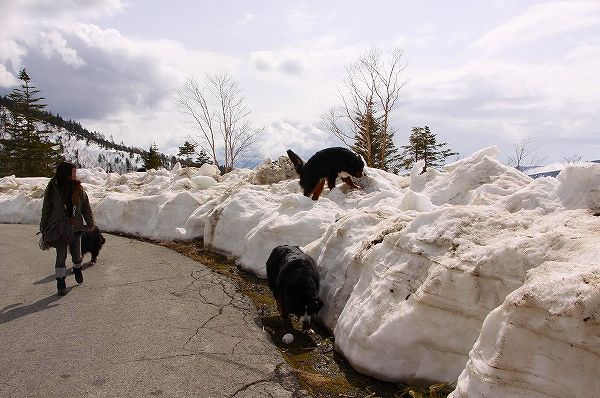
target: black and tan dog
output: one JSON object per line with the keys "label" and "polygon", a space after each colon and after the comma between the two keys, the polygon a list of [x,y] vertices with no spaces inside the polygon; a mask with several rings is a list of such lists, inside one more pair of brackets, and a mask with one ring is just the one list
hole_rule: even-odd
{"label": "black and tan dog", "polygon": [[273,249],[266,263],[268,284],[277,302],[280,316],[286,320],[290,313],[296,315],[302,324],[302,329],[306,331],[310,329],[311,318],[322,308],[324,302],[318,297],[319,287],[319,274],[314,260],[296,246],[282,245]]}
{"label": "black and tan dog", "polygon": [[94,226],[94,229],[85,229],[82,235],[81,240],[81,255],[83,256],[87,253],[91,253],[91,261],[89,265],[93,265],[96,263],[98,255],[103,245],[106,241],[98,228]]}
{"label": "black and tan dog", "polygon": [[306,163],[297,155],[292,151],[288,149],[287,153],[295,168],[300,177],[300,186],[302,187],[304,195],[308,197],[312,195],[312,200],[317,200],[322,192],[326,180],[330,190],[334,188],[336,180],[338,176],[347,184],[354,188],[361,188],[352,181],[351,177],[361,178],[363,175],[364,163],[358,155],[348,149],[340,147],[333,147],[321,150],[314,154]]}

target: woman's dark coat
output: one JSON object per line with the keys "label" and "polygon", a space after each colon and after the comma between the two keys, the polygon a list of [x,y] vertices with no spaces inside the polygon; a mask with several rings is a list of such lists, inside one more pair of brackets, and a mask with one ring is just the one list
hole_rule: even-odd
{"label": "woman's dark coat", "polygon": [[[84,227],[83,222],[84,218],[88,226],[95,225],[93,216],[88,197],[84,190],[83,190],[79,181],[70,181],[69,183],[73,184],[72,189],[72,197],[70,201],[65,196],[64,191],[58,182],[55,176],[50,181],[45,191],[40,226],[42,232],[48,224],[66,220],[67,214],[72,215],[75,232],[83,231]],[[69,202],[73,203],[72,213],[66,208]]]}

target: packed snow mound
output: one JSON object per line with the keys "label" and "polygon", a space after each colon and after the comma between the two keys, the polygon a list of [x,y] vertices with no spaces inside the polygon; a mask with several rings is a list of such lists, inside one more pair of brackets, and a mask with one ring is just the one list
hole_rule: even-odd
{"label": "packed snow mound", "polygon": [[297,178],[297,174],[292,163],[288,157],[284,156],[280,156],[276,162],[272,161],[268,158],[263,161],[255,170],[255,173],[251,181],[254,184],[262,185],[271,184],[290,179]]}
{"label": "packed snow mound", "polygon": [[[325,190],[317,202],[302,195],[297,178],[277,180],[283,175],[270,159],[255,170],[236,170],[223,176],[209,175],[197,169],[179,168],[119,175],[96,169],[78,171],[90,198],[97,223],[104,230],[130,233],[156,239],[204,239],[204,245],[236,255],[240,266],[264,278],[266,260],[274,247],[281,244],[299,245],[316,260],[321,278],[320,296],[326,302],[318,317],[333,332],[337,349],[360,371],[384,380],[407,382],[458,382],[453,397],[562,396],[581,395],[600,396],[597,365],[599,353],[600,265],[596,260],[600,246],[600,163],[566,167],[557,178],[531,178],[496,161],[497,148],[490,147],[441,169],[422,172],[422,165],[416,165],[408,178],[367,167],[364,177],[355,181],[362,189],[353,189],[339,181],[333,191]],[[39,222],[41,200],[47,179],[0,178],[0,222]]]}
{"label": "packed snow mound", "polygon": [[[109,173],[99,167],[91,169],[77,169],[77,175],[89,197],[97,224],[104,230],[133,234],[155,239],[185,239],[190,237],[180,227],[186,224],[190,216],[200,205],[203,199],[213,195],[211,189],[217,187],[220,176],[217,167],[205,164],[200,168],[187,168],[175,167],[170,171],[163,169],[135,172],[125,174]],[[0,222],[36,224],[40,221],[43,197],[49,178],[17,178],[9,176],[0,178]],[[243,170],[237,173],[244,176]]]}
{"label": "packed snow mound", "polygon": [[[600,353],[599,335],[600,319],[600,298],[598,292],[600,273],[597,267],[590,267],[600,255],[597,237],[584,234],[566,244],[573,255],[563,261],[550,261],[528,272],[525,284],[511,293],[502,304],[491,312],[485,320],[479,337],[472,350],[466,367],[460,376],[453,397],[489,396],[493,397],[510,396],[545,397],[551,396],[562,397],[583,395],[583,388],[592,396],[597,396],[600,389],[597,366]],[[597,223],[588,218],[573,223],[569,227],[597,228]]]}

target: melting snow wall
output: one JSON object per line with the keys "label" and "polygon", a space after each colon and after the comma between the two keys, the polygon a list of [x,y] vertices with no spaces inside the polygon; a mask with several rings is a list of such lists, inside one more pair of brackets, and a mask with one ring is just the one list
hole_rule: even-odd
{"label": "melting snow wall", "polygon": [[[91,199],[98,225],[106,230],[127,232],[158,239],[189,239],[203,236],[206,245],[234,254],[243,268],[265,277],[265,261],[274,245],[298,244],[317,261],[321,277],[321,296],[326,303],[318,317],[334,334],[337,347],[359,371],[389,381],[458,381],[452,397],[565,396],[600,396],[599,372],[600,334],[600,220],[600,164],[568,165],[557,178],[533,179],[496,161],[497,150],[492,146],[441,169],[421,174],[418,164],[409,179],[370,168],[358,183],[363,189],[353,190],[340,183],[315,202],[301,195],[297,179],[290,179],[288,163],[266,161],[256,171],[238,170],[221,177],[213,170],[182,169],[151,171],[147,173],[107,174],[101,170],[81,170],[79,174]],[[38,223],[45,180],[7,177],[0,179],[0,222]]]}

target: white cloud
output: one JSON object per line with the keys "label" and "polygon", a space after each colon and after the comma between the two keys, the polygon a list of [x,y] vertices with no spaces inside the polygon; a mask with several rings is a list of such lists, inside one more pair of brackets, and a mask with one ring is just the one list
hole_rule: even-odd
{"label": "white cloud", "polygon": [[107,136],[112,135],[117,142],[123,141],[127,144],[147,149],[154,142],[158,144],[160,150],[169,153],[177,153],[177,148],[193,131],[190,124],[186,123],[180,116],[170,98],[163,100],[158,106],[153,108],[141,109],[122,108],[101,119],[81,119],[82,124],[89,130],[98,130]]}
{"label": "white cloud", "polygon": [[75,49],[68,47],[66,40],[59,32],[54,31],[52,32],[40,32],[41,39],[40,40],[41,52],[48,58],[52,58],[56,54],[61,57],[64,62],[68,65],[78,67],[86,64],[77,54]]}
{"label": "white cloud", "polygon": [[[26,48],[20,45],[16,41],[9,39],[5,40],[0,40],[0,65],[4,66],[4,68],[8,73],[8,68],[12,69],[13,71],[17,71],[21,66],[21,60],[28,52]],[[0,84],[0,87],[6,87],[8,86]]]}
{"label": "white cloud", "polygon": [[15,76],[8,71],[4,65],[0,64],[0,87],[12,87],[18,85],[19,80],[15,78]]}
{"label": "white cloud", "polygon": [[371,46],[365,43],[354,43],[346,45],[338,42],[335,37],[325,35],[309,41],[303,41],[279,49],[260,51],[253,51],[248,54],[250,67],[255,70],[254,76],[258,78],[265,72],[264,78],[275,79],[285,84],[291,83],[290,76],[301,76],[303,81],[299,84],[303,85],[312,84],[316,81],[326,81],[328,86],[337,80],[341,81],[344,74],[344,65],[354,61]]}
{"label": "white cloud", "polygon": [[20,0],[18,1],[8,1],[0,3],[0,14],[7,20],[17,17],[23,17],[31,19],[42,19],[46,20],[55,19],[68,19],[97,18],[106,15],[110,15],[123,11],[124,5],[121,0]]}
{"label": "white cloud", "polygon": [[240,18],[236,21],[236,24],[240,26],[244,26],[249,25],[257,21],[258,20],[258,16],[256,14],[252,13],[248,13],[246,14],[245,14]]}
{"label": "white cloud", "polygon": [[279,65],[279,69],[285,73],[287,73],[291,75],[300,76],[302,75],[303,70],[303,66],[301,61],[297,59],[286,59]]}
{"label": "white cloud", "polygon": [[27,65],[23,65],[23,58],[36,48],[49,58],[55,54],[62,58],[65,63],[72,66],[81,66],[83,62],[74,49],[68,46],[66,41],[60,32],[75,20],[93,19],[119,12],[125,7],[120,0],[22,0],[0,2],[0,15],[2,15],[2,29],[0,29],[0,61],[15,78],[19,70]]}
{"label": "white cloud", "polygon": [[317,17],[305,4],[301,4],[293,8],[289,9],[284,13],[284,17],[286,21],[286,25],[290,32],[295,35],[299,35],[311,30],[313,26],[317,23]]}
{"label": "white cloud", "polygon": [[286,156],[286,149],[291,149],[300,156],[307,159],[317,151],[327,146],[338,145],[331,135],[321,130],[312,124],[280,118],[267,125],[263,133],[261,141],[258,146],[259,152],[265,156],[269,157],[274,160],[281,156]]}
{"label": "white cloud", "polygon": [[[600,145],[597,140],[600,115],[596,109],[600,101],[600,93],[597,89],[600,85],[600,54],[595,42],[584,42],[562,56],[561,63],[527,63],[486,58],[473,58],[459,67],[444,70],[412,71],[412,77],[403,97],[398,124],[402,132],[407,132],[411,126],[429,124],[434,132],[446,133],[441,137],[463,153],[488,145],[499,144],[506,151],[510,150],[510,145],[526,137],[532,137],[541,147],[540,152],[551,159],[560,159],[567,151],[586,153],[586,158],[597,158]],[[401,141],[407,134],[396,134]]]}
{"label": "white cloud", "polygon": [[73,118],[103,118],[119,111],[133,109],[140,111],[147,107],[152,108],[171,95],[192,74],[203,74],[216,68],[223,70],[239,68],[240,62],[228,57],[208,52],[189,51],[179,43],[167,40],[136,40],[125,37],[113,29],[103,29],[93,24],[65,21],[60,27],[49,24],[40,25],[41,31],[35,35],[27,35],[0,43],[0,48],[5,47],[12,56],[3,62],[6,70],[16,76],[22,67],[27,68],[34,82],[44,93],[51,105],[52,110]]}
{"label": "white cloud", "polygon": [[473,47],[488,53],[492,53],[506,48],[524,44],[532,41],[562,33],[594,26],[600,25],[600,2],[594,1],[558,1],[560,2],[544,3],[532,6],[522,14],[515,17],[507,23],[503,24],[483,35],[473,43]]}
{"label": "white cloud", "polygon": [[[314,126],[323,112],[338,103],[337,86],[343,85],[344,65],[355,60],[374,44],[383,49],[405,44],[410,62],[406,72],[410,81],[401,94],[397,116],[398,125],[397,142],[403,144],[412,126],[427,124],[436,129],[451,143],[457,138],[463,147],[493,144],[512,141],[526,135],[557,139],[587,139],[597,131],[600,76],[600,43],[591,31],[598,22],[600,3],[582,2],[558,2],[535,5],[480,37],[471,48],[465,47],[474,41],[475,28],[464,31],[448,45],[452,32],[444,32],[437,20],[410,31],[399,29],[386,41],[372,42],[363,35],[356,34],[356,27],[324,23],[333,13],[315,8],[283,6],[274,11],[265,6],[262,11],[231,14],[246,42],[252,42],[254,30],[262,29],[259,35],[272,34],[262,23],[272,17],[292,24],[278,29],[276,44],[245,45],[243,50],[228,53],[187,47],[175,40],[135,38],[102,26],[99,17],[128,9],[122,1],[30,0],[0,3],[3,25],[0,31],[0,89],[16,86],[18,70],[25,66],[53,112],[82,121],[86,127],[143,147],[156,141],[163,151],[175,150],[190,132],[171,104],[171,96],[191,74],[202,80],[206,72],[227,72],[236,78],[246,95],[254,124],[266,126],[260,152],[271,157],[280,156],[289,147],[306,156],[327,145],[337,145],[334,139]],[[509,59],[502,49],[527,43],[533,54],[542,55],[552,51],[552,58],[524,55],[515,51]],[[559,50],[552,46],[555,42],[563,43]],[[522,8],[518,2],[508,9]],[[155,38],[165,33],[157,30]]]}
{"label": "white cloud", "polygon": [[297,58],[293,55],[275,54],[271,52],[255,52],[250,55],[250,65],[259,71],[269,73],[274,70],[276,70],[282,73],[293,76],[302,76],[304,67],[302,59]]}
{"label": "white cloud", "polygon": [[600,40],[592,41],[587,41],[587,40],[579,43],[573,48],[565,55],[564,59],[566,63],[592,61],[598,60],[600,57]]}

